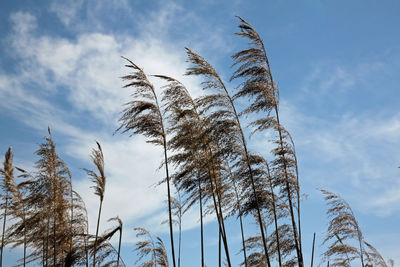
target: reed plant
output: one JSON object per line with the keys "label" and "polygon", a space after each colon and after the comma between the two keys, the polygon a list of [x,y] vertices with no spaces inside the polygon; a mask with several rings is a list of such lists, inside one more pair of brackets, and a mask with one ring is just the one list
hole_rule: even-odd
{"label": "reed plant", "polygon": [[[185,75],[198,77],[204,93],[197,97],[192,97],[189,89],[182,82],[165,74],[149,74],[128,58],[124,58],[129,73],[123,76],[124,88],[132,91],[131,97],[123,107],[116,132],[127,133],[131,136],[143,135],[148,143],[161,147],[163,154],[162,166],[165,170],[165,176],[160,177],[159,184],[166,184],[168,215],[163,222],[168,224],[170,247],[166,247],[162,239],[144,228],[134,227],[138,240],[134,246],[137,256],[136,265],[146,267],[167,266],[180,267],[184,254],[181,250],[184,220],[184,214],[193,209],[199,214],[199,254],[201,266],[234,266],[238,264],[246,267],[305,266],[302,245],[301,210],[301,192],[297,158],[294,140],[280,117],[279,90],[272,74],[271,67],[263,40],[252,25],[238,16],[238,31],[236,35],[245,39],[249,44],[232,55],[234,69],[230,79],[225,81],[209,61],[191,49],[186,48],[188,68]],[[106,221],[115,225],[100,233],[102,211],[106,185],[105,158],[99,141],[89,156],[96,170],[84,169],[93,185],[94,193],[99,199],[98,213],[95,234],[90,233],[86,208],[81,196],[73,189],[73,179],[67,165],[58,154],[50,129],[35,154],[39,157],[31,173],[13,165],[13,153],[10,146],[6,153],[3,166],[0,170],[2,228],[0,266],[2,266],[4,246],[13,248],[23,246],[23,254],[18,266],[34,263],[44,266],[126,266],[121,256],[121,246],[127,246],[123,241],[123,221],[117,216]],[[322,244],[326,247],[319,264],[326,262],[329,266],[393,266],[393,260],[385,260],[375,247],[366,241],[350,204],[338,195],[321,189],[327,204],[328,227]],[[215,217],[218,229],[214,237],[219,240],[218,258],[213,261],[206,253],[206,243],[204,218],[207,214]],[[272,150],[251,150],[251,136],[259,133],[273,137],[267,141]],[[229,240],[240,234],[241,250],[233,252]],[[314,252],[316,237],[314,232],[310,266],[315,265]],[[240,253],[241,263],[233,263],[233,253]],[[154,86],[152,79],[160,79],[163,84],[160,88]],[[255,221],[258,231],[251,230],[249,221]],[[111,240],[118,232],[118,245],[114,246]],[[177,250],[175,254],[174,235],[178,235]],[[233,232],[230,225],[236,225],[237,232]]]}

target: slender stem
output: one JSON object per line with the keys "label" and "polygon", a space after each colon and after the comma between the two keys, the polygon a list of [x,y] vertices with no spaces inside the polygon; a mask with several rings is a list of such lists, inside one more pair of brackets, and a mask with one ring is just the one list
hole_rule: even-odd
{"label": "slender stem", "polygon": [[0,266],[1,267],[2,265],[3,252],[4,244],[5,229],[6,223],[7,210],[8,202],[8,192],[7,190],[5,205],[3,220],[3,225],[2,234],[1,245]]}
{"label": "slender stem", "polygon": [[152,85],[151,87],[152,93],[157,106],[157,110],[160,122],[161,129],[163,141],[164,155],[165,167],[167,182],[168,203],[169,213],[169,222],[170,234],[171,248],[173,264],[173,267],[176,267],[175,252],[174,244],[173,231],[172,212],[171,199],[170,184],[170,180],[168,167],[167,146],[166,134],[164,126],[163,119],[158,101],[158,99],[154,89]]}
{"label": "slender stem", "polygon": [[240,206],[239,209],[239,216],[241,232],[242,244],[243,250],[243,254],[245,265],[245,267],[249,266],[248,265],[247,260],[246,249],[244,233],[243,226],[242,217],[240,209]]}
{"label": "slender stem", "polygon": [[[211,189],[215,212],[217,217],[219,227],[219,231],[224,243],[225,252],[228,264],[228,266],[231,266],[229,252],[228,243],[226,239],[226,236],[224,224],[224,220],[220,204],[220,198],[218,205],[220,208],[220,212],[218,211],[216,198],[215,197],[215,193],[219,197],[216,178],[216,173],[213,167],[208,166],[208,176],[210,181]],[[202,120],[197,110],[197,106],[191,97],[189,97],[192,107],[192,108],[196,115],[198,121],[201,126]],[[213,157],[213,153],[210,145],[207,145],[207,150],[206,152],[210,162],[211,166],[213,166],[214,163],[212,159]],[[204,249],[202,244],[202,267],[204,266]],[[190,96],[189,92],[187,90],[186,93]],[[201,187],[200,192],[201,194]],[[201,218],[202,221],[202,215]],[[202,240],[203,245],[203,239]],[[214,184],[215,181],[215,186]],[[202,201],[201,204],[202,206]]]}
{"label": "slender stem", "polygon": [[25,267],[26,265],[26,255],[27,239],[27,226],[26,219],[25,206],[23,202],[22,203],[23,216],[24,230],[24,253],[23,266]]}
{"label": "slender stem", "polygon": [[119,233],[120,232],[119,240],[118,251],[117,267],[119,267],[120,255],[121,244],[122,236],[122,224],[120,227]]}
{"label": "slender stem", "polygon": [[179,191],[177,191],[178,197],[178,201],[179,201],[178,205],[179,225],[179,232],[178,249],[178,267],[180,267],[181,248],[182,234],[182,213],[181,200]]}
{"label": "slender stem", "polygon": [[73,222],[73,197],[72,182],[72,178],[73,177],[69,176],[70,180],[70,189],[71,205],[71,219],[70,224],[71,238],[70,242],[69,253],[71,253],[73,248],[73,239],[74,235]]}
{"label": "slender stem", "polygon": [[315,240],[316,235],[314,231],[313,239],[312,252],[311,263],[311,267],[313,267],[314,254]]}
{"label": "slender stem", "polygon": [[267,245],[264,230],[262,226],[262,219],[259,201],[258,195],[255,188],[255,185],[253,173],[251,166],[249,155],[247,148],[246,140],[243,132],[239,118],[239,116],[236,110],[233,100],[230,96],[228,91],[220,77],[217,75],[216,79],[217,78],[220,84],[224,90],[225,94],[229,101],[234,115],[241,139],[244,151],[246,163],[249,170],[250,178],[252,186],[253,193],[255,198],[256,204],[257,213],[263,245],[268,267],[271,267]]}
{"label": "slender stem", "polygon": [[201,233],[201,257],[202,267],[205,267],[204,256],[204,248],[203,225],[203,216],[202,199],[202,191],[200,177],[199,178],[199,191],[200,211],[200,215]]}
{"label": "slender stem", "polygon": [[87,238],[85,235],[84,240],[84,247],[85,251],[86,263],[86,267],[90,266],[89,265],[89,258],[87,246]]}
{"label": "slender stem", "polygon": [[[207,150],[206,152],[209,159],[210,165],[208,165],[208,177],[210,182],[213,201],[214,207],[218,222],[220,235],[224,241],[224,245],[226,257],[227,258],[228,266],[231,266],[229,252],[228,243],[226,240],[226,234],[224,228],[224,219],[222,214],[222,210],[218,211],[218,207],[216,199],[215,195],[216,193],[219,197],[216,179],[216,174],[214,168],[212,167],[214,163],[212,159],[213,157],[213,153],[210,145],[207,145]],[[202,120],[197,110],[197,106],[190,96],[190,101],[192,105],[192,108],[196,115],[199,124],[201,124]],[[204,266],[204,249],[202,244],[202,267]],[[187,91],[185,92],[190,95]],[[200,204],[202,205],[202,201]],[[202,243],[203,245],[203,238]],[[201,194],[201,188],[200,191]],[[202,221],[202,215],[201,218]]]}
{"label": "slender stem", "polygon": [[24,257],[23,262],[23,266],[25,267],[26,265],[26,248],[27,246],[26,233],[24,233],[24,247],[23,249],[24,253],[23,251],[24,256],[22,257]]}
{"label": "slender stem", "polygon": [[360,233],[360,231],[358,227],[358,224],[357,226],[358,238],[359,242],[360,252],[360,256],[362,267],[366,266],[364,264],[364,258],[363,256],[364,252],[363,254],[364,250],[362,244],[362,237]]}
{"label": "slender stem", "polygon": [[227,241],[225,229],[223,216],[222,213],[220,202],[218,201],[219,214],[216,215],[219,216],[220,225],[219,229],[222,240],[224,245],[225,253],[227,261],[229,267],[231,267],[230,256],[229,252],[228,243]]}
{"label": "slender stem", "polygon": [[[297,234],[296,223],[294,217],[292,199],[290,191],[289,180],[287,169],[286,161],[283,153],[281,157],[283,164],[286,183],[286,188],[288,199],[292,225],[297,256],[298,262],[299,267],[303,267],[304,265],[302,253],[301,242],[300,238],[301,234],[298,238]],[[269,60],[268,59],[264,45],[262,45],[262,49],[264,54],[265,62],[267,66],[267,71],[270,79],[272,88],[274,95],[277,96],[277,90],[275,86],[272,74],[270,68]],[[284,151],[283,144],[283,140],[282,131],[280,125],[279,115],[278,108],[278,101],[277,97],[276,98],[274,108],[276,115],[276,119],[278,127],[278,131],[280,140],[280,146],[282,151]],[[299,191],[299,187],[295,190]],[[300,207],[298,203],[298,208]],[[299,197],[299,194],[296,195]]]}
{"label": "slender stem", "polygon": [[[364,262],[364,258],[363,253],[364,255],[363,242],[363,238],[362,233],[358,224],[356,220],[355,225],[357,231],[357,235],[359,243],[360,252],[360,256],[362,267],[366,266],[365,265]],[[355,216],[352,209],[351,208],[346,201],[346,204],[352,215],[355,219]]]}
{"label": "slender stem", "polygon": [[[222,198],[220,193],[219,191],[217,192],[218,206],[220,215],[223,219],[222,204],[221,206],[222,200]],[[224,222],[224,220],[222,220],[221,223],[222,227],[222,231],[223,235],[225,238],[224,242],[227,242],[226,236],[226,232]]]}
{"label": "slender stem", "polygon": [[[263,217],[262,223],[263,229],[264,227],[265,235],[268,236],[267,226],[264,220],[264,219]],[[266,259],[268,260],[268,258]],[[268,263],[268,261],[266,262]]]}
{"label": "slender stem", "polygon": [[100,220],[103,199],[101,199],[100,202],[98,216],[96,230],[95,240],[94,244],[93,259],[93,267],[97,266],[96,265],[96,259],[97,243],[98,235]]}
{"label": "slender stem", "polygon": [[221,255],[221,231],[219,231],[219,244],[218,242],[219,246],[219,250],[218,248],[219,254],[219,258],[218,263],[219,261],[219,267],[223,266],[221,264],[222,260],[220,259],[222,258]]}
{"label": "slender stem", "polygon": [[[215,178],[215,171],[212,167],[213,174],[209,169],[209,177],[211,186],[211,190],[213,199],[214,207],[216,214],[219,226],[219,230],[221,233],[222,238],[224,242],[225,253],[227,258],[228,264],[229,267],[231,266],[229,254],[229,250],[227,240],[226,242],[226,237],[223,230],[223,225],[224,219],[222,215],[218,210],[218,208],[219,202],[217,205],[217,201],[215,196],[217,193],[217,185],[213,184],[217,182],[212,180],[216,179]],[[212,155],[210,147],[209,149],[210,155],[211,153]],[[211,162],[211,165],[213,165],[213,162]]]}
{"label": "slender stem", "polygon": [[227,165],[229,173],[234,189],[236,199],[238,210],[240,224],[241,232],[242,244],[243,254],[245,266],[246,267],[248,266],[247,259],[246,251],[246,247],[244,233],[243,227],[242,216],[240,201],[238,190],[237,186],[231,171],[231,168],[225,163]]}
{"label": "slender stem", "polygon": [[171,198],[170,187],[170,180],[168,168],[168,160],[167,153],[166,140],[165,135],[163,135],[164,145],[164,151],[165,167],[167,179],[167,186],[168,198],[169,218],[170,237],[171,243],[172,257],[173,261],[173,265],[174,267],[176,266],[175,259],[175,255],[174,242],[173,235],[172,216]]}
{"label": "slender stem", "polygon": [[49,256],[49,244],[50,228],[50,211],[48,211],[47,218],[47,227],[46,231],[47,229],[46,236],[46,267],[48,266]]}
{"label": "slender stem", "polygon": [[57,259],[56,256],[57,258],[56,247],[57,249],[56,242],[56,238],[57,234],[56,227],[56,216],[54,213],[53,224],[53,266],[57,266],[56,261],[57,263]]}
{"label": "slender stem", "polygon": [[289,137],[292,144],[293,150],[294,154],[293,152],[295,162],[296,178],[297,190],[296,188],[297,206],[297,213],[298,229],[299,241],[300,251],[302,250],[302,246],[301,229],[301,217],[300,200],[300,190],[299,177],[298,164],[295,147],[294,142],[290,134],[289,133]]}
{"label": "slender stem", "polygon": [[221,225],[222,227],[220,229],[222,237],[222,239],[226,253],[226,257],[228,265],[229,266],[231,266],[230,258],[226,233],[225,229],[224,220],[221,204],[222,200],[222,198],[220,194],[220,190],[217,190],[216,194],[218,199],[218,204],[219,212],[221,219]]}
{"label": "slender stem", "polygon": [[[294,234],[294,238],[296,249],[297,256],[298,260],[298,263],[300,267],[304,266],[301,249],[299,242],[296,224],[294,216],[293,206],[291,193],[290,191],[289,176],[288,174],[286,160],[284,154],[281,154],[281,158],[282,160],[285,178],[285,188],[287,195],[289,203],[289,209],[291,218],[293,234]],[[278,108],[277,104],[275,104],[275,110],[278,127],[278,131],[279,135],[280,143],[281,150],[284,151],[283,142],[283,138],[282,131],[280,127],[279,115]],[[298,190],[300,189],[295,189]]]}
{"label": "slender stem", "polygon": [[86,215],[86,234],[84,234],[84,245],[86,260],[86,267],[90,266],[89,265],[89,255],[87,246],[89,231],[89,227],[87,219],[87,213]]}
{"label": "slender stem", "polygon": [[275,196],[272,183],[272,180],[268,163],[265,160],[266,168],[267,166],[268,178],[268,183],[270,188],[272,200],[273,212],[274,218],[275,232],[277,243],[277,248],[278,256],[279,266],[282,266],[281,252],[280,243],[278,223],[276,208],[276,203]]}

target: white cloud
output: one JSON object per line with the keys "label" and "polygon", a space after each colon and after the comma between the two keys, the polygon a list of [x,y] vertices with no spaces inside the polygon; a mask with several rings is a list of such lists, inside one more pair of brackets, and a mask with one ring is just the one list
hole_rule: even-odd
{"label": "white cloud", "polygon": [[82,7],[85,1],[81,0],[76,0],[78,1],[54,1],[51,3],[50,10],[55,13],[56,13],[58,17],[62,22],[64,25],[68,26],[74,21],[77,19],[78,12]]}
{"label": "white cloud", "polygon": [[[109,218],[119,215],[128,226],[133,221],[150,215],[154,212],[164,207],[163,202],[165,198],[164,187],[154,187],[154,185],[164,177],[164,172],[154,172],[160,163],[160,149],[156,149],[152,146],[146,144],[142,138],[118,140],[122,138],[115,138],[116,140],[100,140],[103,149],[105,160],[105,167],[107,179],[102,219],[104,223]],[[76,181],[75,186],[76,190],[81,194],[88,208],[91,228],[94,229],[99,201],[98,197],[93,194],[91,189],[92,183],[86,178],[80,180]],[[87,142],[82,142],[82,144],[74,143],[68,145],[68,151],[72,151],[77,154],[76,156],[81,159],[85,158],[89,159],[90,148]],[[87,162],[83,165],[89,169],[93,169],[94,165]],[[93,141],[91,147],[95,146]],[[116,209],[114,207],[124,207]]]}
{"label": "white cloud", "polygon": [[355,205],[354,207],[366,213],[372,213],[379,216],[389,216],[399,211],[398,200],[400,193],[400,184],[398,180],[400,172],[397,166],[399,166],[400,153],[398,149],[400,145],[400,112],[390,113],[384,111],[373,114],[367,111],[356,113],[338,113],[336,118],[325,118],[317,114],[310,114],[302,113],[293,103],[281,102],[282,121],[291,133],[296,144],[302,184],[306,185],[308,190],[313,193],[315,188],[325,188],[338,193]]}
{"label": "white cloud", "polygon": [[28,32],[33,30],[37,26],[36,17],[28,13],[24,12],[17,12],[12,14],[11,14],[10,18],[13,23],[13,31],[18,34],[24,34]]}
{"label": "white cloud", "polygon": [[[349,92],[349,91],[356,90],[363,86],[365,91],[368,91],[369,87],[368,82],[377,72],[385,72],[389,68],[386,63],[380,60],[371,60],[370,61],[360,62],[353,64],[347,64],[339,62],[321,62],[315,63],[311,71],[304,79],[301,89],[304,97],[311,97],[315,99],[325,98],[335,95],[335,96],[342,95]],[[374,84],[375,80],[370,84]]]}
{"label": "white cloud", "polygon": [[[143,34],[139,36],[128,36],[98,31],[87,32],[81,26],[73,39],[43,34],[33,14],[18,12],[10,16],[14,26],[13,34],[10,38],[13,50],[20,61],[15,74],[0,73],[0,97],[8,101],[1,102],[0,106],[31,127],[43,131],[49,124],[57,136],[66,137],[66,143],[62,142],[58,148],[65,149],[66,153],[83,162],[81,167],[92,168],[89,158],[90,150],[95,144],[93,140],[99,140],[104,149],[107,177],[106,195],[103,210],[103,227],[108,218],[119,215],[127,227],[142,223],[157,232],[167,232],[166,227],[158,225],[165,217],[165,184],[155,188],[151,186],[165,176],[163,170],[155,171],[161,161],[159,149],[144,143],[143,138],[111,137],[122,104],[129,100],[129,89],[123,89],[119,77],[127,73],[121,55],[131,58],[149,74],[167,74],[182,80],[195,95],[199,95],[198,80],[182,76],[186,69],[184,47],[169,39],[164,34],[174,23],[180,10],[179,6],[171,5],[161,11],[154,12],[149,18],[142,17],[141,25]],[[311,161],[322,162],[321,167],[309,171],[303,170],[301,180],[316,187],[334,188],[343,183],[353,195],[348,195],[359,208],[365,211],[372,206],[384,216],[397,211],[400,192],[400,185],[394,181],[397,164],[386,178],[387,171],[391,166],[385,157],[376,161],[386,150],[391,157],[400,156],[393,152],[399,144],[396,140],[400,133],[400,114],[387,117],[378,115],[371,117],[355,114],[344,116],[337,121],[325,121],[316,116],[308,116],[282,101],[282,121],[295,137],[300,161],[309,156]],[[333,66],[331,78],[325,79],[324,70],[317,69],[304,86],[308,94],[320,84],[324,94],[338,87],[345,91],[361,79],[347,68]],[[76,179],[76,189],[84,198],[89,210],[91,230],[94,226],[97,216],[98,200],[90,188],[90,183],[83,173],[81,179]],[[194,35],[196,50],[207,50],[211,44],[203,42],[197,43],[201,36],[213,41],[210,47],[228,47],[217,28],[211,34],[209,25]],[[52,8],[65,25],[75,25],[78,9],[67,12],[54,4]],[[198,226],[198,211],[194,209],[185,217],[184,230]],[[134,232],[128,230],[124,237],[125,242],[133,241]],[[360,66],[357,72],[365,75],[370,74],[369,65],[364,68]],[[194,14],[189,12],[185,19],[192,18],[194,23],[201,24]],[[384,193],[378,196],[370,193],[378,190]],[[375,152],[369,146],[382,148]],[[336,169],[336,173],[328,173],[331,169]],[[370,194],[368,200],[361,197]],[[159,81],[154,80],[156,86],[160,85]],[[63,101],[54,101],[61,96]],[[85,128],[85,124],[91,125],[90,129]],[[383,186],[382,179],[388,179]],[[207,222],[214,219],[208,216]]]}
{"label": "white cloud", "polygon": [[[120,58],[121,54],[131,58],[149,74],[167,74],[180,79],[194,92],[198,89],[194,79],[182,75],[186,68],[183,48],[177,48],[160,40],[155,36],[147,36],[143,39],[98,33],[84,33],[77,35],[75,40],[43,35],[36,36],[32,33],[33,27],[28,30],[14,32],[12,39],[13,46],[22,60],[21,64],[22,82],[31,82],[38,83],[48,90],[68,91],[67,96],[71,104],[80,111],[88,111],[96,118],[108,123],[121,109],[121,104],[129,100],[129,89],[121,89],[123,82],[118,78],[129,71],[123,67],[124,60]],[[17,28],[28,28],[25,24],[27,20],[13,20]],[[32,15],[19,13],[15,17],[28,17],[32,19]],[[160,81],[154,81],[158,86]]]}
{"label": "white cloud", "polygon": [[[125,61],[121,59],[121,55],[131,58],[149,74],[166,74],[181,79],[195,95],[199,90],[195,79],[183,75],[186,69],[184,49],[166,42],[151,34],[140,37],[122,37],[115,34],[107,34],[99,32],[88,33],[82,32],[72,39],[42,34],[34,16],[28,13],[18,12],[10,16],[15,29],[9,38],[11,47],[19,61],[16,74],[0,73],[0,97],[10,101],[0,103],[2,108],[29,126],[42,132],[49,124],[54,134],[59,150],[81,161],[81,167],[92,168],[89,158],[90,150],[95,144],[93,140],[98,140],[102,145],[105,156],[106,172],[108,177],[102,217],[103,225],[107,225],[106,219],[119,215],[127,226],[141,222],[151,224],[155,231],[165,232],[164,228],[156,225],[160,223],[160,216],[154,213],[165,209],[166,191],[163,184],[154,189],[154,185],[164,177],[164,170],[156,171],[161,161],[162,150],[146,143],[143,137],[130,138],[119,135],[112,137],[112,132],[116,127],[116,119],[123,103],[129,101],[130,89],[122,89],[122,83],[119,77],[127,73],[128,69],[124,68]],[[90,188],[91,182],[82,174],[80,179],[75,179],[75,187],[84,199],[88,209],[91,229],[94,230],[97,216],[98,200]],[[197,226],[195,213],[188,216],[185,229]],[[67,25],[73,19],[74,13],[66,13],[56,10]],[[98,129],[87,129],[81,120],[86,120]],[[135,233],[129,233],[123,237],[125,242],[130,242]],[[153,79],[156,86],[160,86],[161,82]],[[124,207],[116,211],[114,207]],[[162,18],[158,23],[165,23]],[[153,23],[150,27],[158,27]]]}

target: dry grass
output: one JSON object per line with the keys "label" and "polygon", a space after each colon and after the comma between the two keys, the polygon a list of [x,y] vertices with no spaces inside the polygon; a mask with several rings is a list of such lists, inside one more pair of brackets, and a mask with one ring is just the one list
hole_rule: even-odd
{"label": "dry grass", "polygon": [[[127,133],[132,136],[143,135],[147,142],[163,148],[165,175],[160,178],[160,184],[165,183],[167,187],[169,214],[165,221],[169,224],[171,248],[169,256],[162,240],[143,228],[134,228],[140,240],[136,244],[137,264],[144,267],[169,266],[169,258],[174,266],[180,267],[181,249],[183,214],[189,210],[199,207],[200,246],[201,266],[216,266],[205,253],[204,227],[203,219],[206,214],[214,214],[218,223],[219,254],[218,261],[220,266],[224,260],[227,266],[232,266],[228,232],[226,221],[238,222],[240,226],[242,266],[304,266],[301,229],[300,187],[296,152],[293,139],[282,123],[279,116],[279,91],[274,81],[264,43],[254,28],[240,16],[237,35],[248,40],[248,46],[232,55],[234,70],[230,81],[225,82],[211,64],[204,58],[186,47],[188,67],[186,75],[197,76],[202,79],[203,96],[192,98],[187,88],[181,82],[164,74],[149,76],[131,60],[124,58],[127,62],[126,66],[131,72],[121,78],[127,83],[124,87],[132,90],[131,99],[124,105],[116,132]],[[82,199],[73,189],[72,178],[67,166],[58,154],[49,128],[49,134],[36,152],[39,159],[35,165],[35,172],[29,173],[13,165],[13,156],[11,148],[7,150],[1,174],[1,202],[3,224],[1,251],[2,259],[4,246],[24,246],[24,254],[18,265],[33,263],[48,266],[126,266],[121,257],[123,221],[118,217],[112,218],[108,222],[117,224],[99,235],[101,213],[106,187],[105,160],[101,146],[98,141],[90,156],[96,170],[84,169],[93,183],[94,194],[99,197],[99,207],[95,234],[89,234],[86,208]],[[327,261],[330,266],[393,266],[393,260],[386,261],[372,245],[366,242],[355,216],[349,204],[339,196],[325,190],[321,190],[328,205],[329,225],[323,243],[327,246],[320,263]],[[274,137],[269,141],[274,147],[267,156],[262,147],[259,151],[249,151],[250,136],[260,132]],[[179,236],[178,251],[176,260],[173,225],[178,226]],[[254,219],[258,226],[258,231],[250,231],[244,220]],[[150,79],[162,79],[165,83],[160,92],[151,83]],[[117,232],[119,235],[118,249],[111,245],[109,241]],[[232,90],[229,83],[236,79],[240,85]],[[9,220],[16,222],[7,228],[5,222]],[[248,125],[241,124],[245,117],[250,121]],[[176,197],[172,194],[171,186],[176,187]],[[248,105],[236,104],[241,100]],[[174,172],[169,173],[172,165]],[[19,175],[14,177],[16,169]]]}

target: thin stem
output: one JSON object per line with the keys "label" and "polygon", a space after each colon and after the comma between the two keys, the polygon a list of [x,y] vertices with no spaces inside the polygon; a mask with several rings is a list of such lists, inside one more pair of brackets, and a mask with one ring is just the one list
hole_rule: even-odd
{"label": "thin stem", "polygon": [[56,266],[57,266],[56,261],[57,263],[57,257],[56,259],[57,255],[56,250],[57,229],[56,225],[57,223],[56,218],[56,214],[54,214],[53,223],[53,236],[54,234],[53,239],[53,265]]}
{"label": "thin stem", "polygon": [[278,256],[279,266],[282,266],[280,242],[279,239],[279,232],[277,215],[276,208],[276,203],[275,196],[272,183],[272,180],[268,163],[269,162],[265,161],[265,164],[267,168],[268,176],[268,183],[270,188],[272,200],[273,212],[274,218],[275,232],[277,243],[277,248]]}
{"label": "thin stem", "polygon": [[[166,140],[165,135],[163,135],[164,145],[164,151],[165,167],[167,179],[168,202],[169,214],[169,224],[170,232],[171,248],[172,252],[173,266],[176,267],[175,258],[174,242],[173,235],[172,216],[171,198],[170,187],[170,180],[168,168],[168,161],[166,144]],[[164,128],[163,131],[164,133]]]}
{"label": "thin stem", "polygon": [[4,246],[5,227],[6,225],[7,210],[8,202],[8,192],[7,190],[5,205],[3,220],[2,238],[1,241],[1,248],[0,263],[0,267],[2,267],[3,250]]}
{"label": "thin stem", "polygon": [[[289,209],[291,218],[293,234],[294,234],[294,238],[298,260],[298,263],[300,267],[304,266],[301,249],[298,238],[296,223],[294,217],[292,198],[290,190],[289,177],[287,169],[286,160],[283,154],[281,154],[285,178],[285,188],[287,195],[289,203]],[[283,142],[283,138],[282,131],[280,127],[279,115],[278,108],[277,104],[275,104],[275,110],[278,127],[278,131],[279,135],[280,143],[281,150],[284,151]]]}
{"label": "thin stem", "polygon": [[362,237],[360,237],[360,231],[358,227],[358,224],[357,226],[358,236],[359,242],[360,252],[360,256],[362,267],[366,266],[364,264],[364,258],[363,256],[364,252],[363,254],[364,250],[362,244]]}
{"label": "thin stem", "polygon": [[[218,199],[217,203],[218,203],[219,212],[220,220],[220,229],[222,240],[224,244],[224,248],[225,248],[227,262],[229,267],[231,266],[229,251],[228,245],[225,228],[224,221],[224,219],[221,206],[221,200],[222,198],[220,194],[220,190],[216,190],[216,195]],[[216,183],[216,188],[218,188],[217,184]],[[217,183],[217,181],[214,182]]]}
{"label": "thin stem", "polygon": [[46,231],[47,229],[46,236],[46,267],[48,266],[49,256],[49,244],[50,228],[50,211],[48,211],[47,218],[47,227]]}
{"label": "thin stem", "polygon": [[98,216],[96,230],[95,240],[94,244],[93,259],[93,267],[97,266],[96,265],[96,259],[97,243],[98,235],[100,220],[103,199],[101,199],[100,202]]}
{"label": "thin stem", "polygon": [[27,227],[26,218],[25,207],[24,203],[22,203],[23,207],[22,205],[23,216],[24,230],[24,249],[23,247],[24,252],[22,253],[24,253],[23,266],[25,267],[26,265],[26,255],[27,239]]}
{"label": "thin stem", "polygon": [[315,240],[316,235],[314,231],[313,239],[312,252],[311,263],[311,267],[313,267],[314,254]]}
{"label": "thin stem", "polygon": [[221,255],[221,231],[219,231],[219,244],[218,242],[219,246],[219,250],[218,248],[219,254],[219,258],[218,263],[219,261],[219,267],[223,266],[221,264],[222,260],[220,259],[222,258]]}
{"label": "thin stem", "polygon": [[249,155],[247,148],[246,140],[243,132],[239,118],[239,116],[237,112],[232,98],[231,98],[227,89],[219,76],[216,76],[218,80],[225,92],[226,96],[229,100],[231,107],[235,117],[236,122],[240,135],[242,141],[242,145],[244,150],[245,158],[249,171],[254,197],[255,197],[257,213],[263,245],[268,267],[271,267],[267,245],[264,230],[262,226],[262,219],[258,196],[255,187],[255,185],[253,173],[251,166]]}
{"label": "thin stem", "polygon": [[[209,169],[209,175],[210,183],[212,188],[211,189],[213,199],[214,207],[216,214],[219,226],[219,230],[221,234],[222,238],[224,242],[225,253],[227,258],[228,264],[229,267],[231,266],[229,254],[229,250],[227,240],[226,242],[226,237],[223,230],[224,220],[223,216],[219,213],[218,208],[217,201],[215,196],[217,193],[217,188],[216,181],[214,181],[212,177],[215,179],[215,171],[212,167],[213,174]],[[209,153],[212,154],[210,147],[209,149]],[[211,162],[211,166],[215,163]]]}
{"label": "thin stem", "polygon": [[117,267],[119,267],[120,255],[121,244],[122,236],[122,224],[120,227],[119,233],[120,232],[119,240],[118,251]]}
{"label": "thin stem", "polygon": [[[86,226],[86,234],[84,234],[84,245],[86,260],[86,267],[90,266],[89,265],[89,255],[87,246],[87,242],[89,233],[89,226],[87,221]],[[87,218],[87,213],[86,216]]]}
{"label": "thin stem", "polygon": [[170,180],[168,167],[167,146],[166,134],[164,126],[163,119],[158,101],[158,99],[153,87],[151,87],[152,91],[157,107],[157,109],[160,121],[162,134],[163,141],[164,155],[165,167],[167,182],[168,203],[169,215],[169,221],[171,248],[172,253],[173,267],[176,267],[175,254],[174,242],[173,233],[172,211],[171,201],[170,182]]}
{"label": "thin stem", "polygon": [[[287,197],[288,195],[289,206],[290,212],[293,231],[295,244],[299,267],[303,267],[304,265],[302,253],[301,242],[297,235],[296,223],[294,217],[292,199],[290,191],[289,181],[289,177],[287,171],[287,167],[285,158],[283,153],[281,157],[283,163],[285,178]],[[284,151],[283,145],[283,141],[282,130],[280,126],[279,114],[278,109],[278,99],[276,99],[274,106],[280,142],[280,146],[282,151]],[[271,80],[271,84],[274,94],[277,95],[277,89],[276,89],[271,71],[269,61],[266,52],[265,48],[262,44],[262,49],[264,54],[265,62],[267,66],[268,75]],[[298,187],[295,191],[299,191]],[[299,203],[299,198],[298,201]]]}
{"label": "thin stem", "polygon": [[246,267],[248,266],[247,259],[246,251],[246,247],[244,233],[243,227],[242,216],[240,201],[238,190],[237,186],[230,168],[226,162],[225,163],[226,167],[227,165],[228,170],[234,189],[236,199],[238,210],[240,224],[241,232],[242,244],[243,254],[245,266]]}
{"label": "thin stem", "polygon": [[72,181],[72,177],[70,174],[69,179],[70,177],[69,183],[70,181],[70,189],[71,205],[71,219],[70,224],[71,230],[71,238],[70,242],[69,253],[71,253],[73,248],[73,235],[74,237],[73,231],[74,233],[73,226],[73,198]]}
{"label": "thin stem", "polygon": [[178,249],[178,267],[180,267],[180,263],[181,249],[182,229],[182,214],[181,199],[180,195],[179,190],[177,191],[178,197],[178,202],[179,202],[177,207],[178,207],[179,228],[179,232]]}
{"label": "thin stem", "polygon": [[294,158],[295,162],[296,178],[297,187],[296,191],[297,203],[297,213],[298,227],[299,241],[300,251],[302,250],[302,246],[301,229],[301,220],[300,197],[300,191],[299,178],[298,163],[296,154],[295,145],[293,140],[290,134],[289,133],[289,137],[292,144]]}
{"label": "thin stem", "polygon": [[199,186],[200,210],[200,215],[201,233],[201,259],[202,265],[200,266],[204,267],[205,266],[204,257],[204,248],[203,225],[203,216],[202,199],[202,191],[200,177],[199,180]]}

